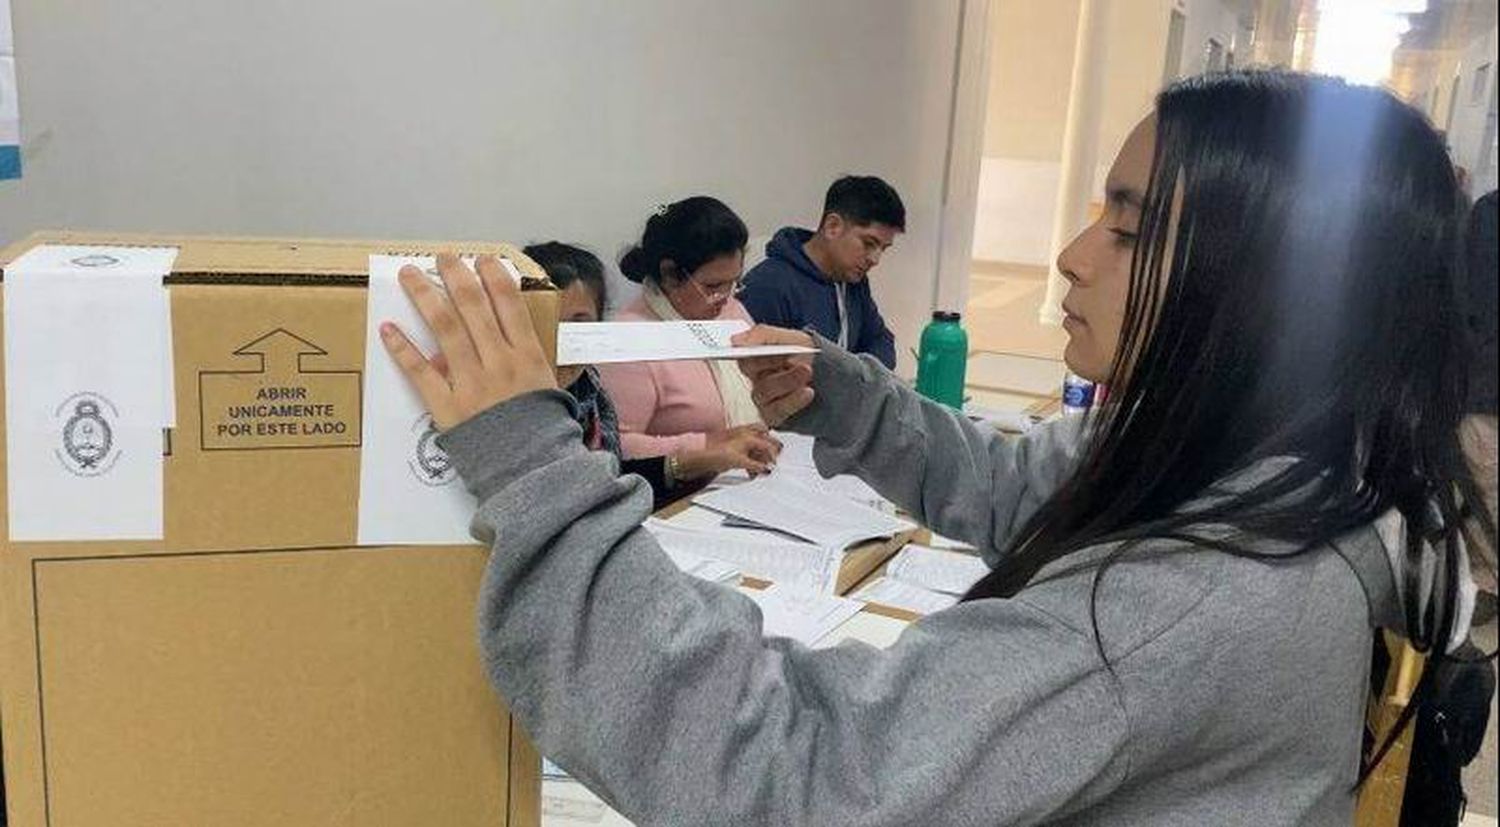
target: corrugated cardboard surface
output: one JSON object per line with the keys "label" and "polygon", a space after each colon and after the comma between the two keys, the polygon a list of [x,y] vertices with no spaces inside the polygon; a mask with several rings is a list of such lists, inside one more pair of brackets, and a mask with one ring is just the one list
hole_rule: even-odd
{"label": "corrugated cardboard surface", "polygon": [[[542,272],[505,244],[239,239],[50,232],[0,251],[0,267],[35,243],[158,244],[181,247],[170,283],[178,425],[164,441],[165,539],[159,542],[11,544],[0,532],[0,723],[12,825],[535,825],[538,819],[536,759],[481,673],[472,606],[488,550],[475,546],[355,548],[365,319],[364,276],[369,253],[494,252],[508,254],[529,277]],[[223,429],[225,409],[268,387],[306,387],[325,413],[289,435],[234,435]],[[550,355],[555,351],[556,293],[540,289],[527,292],[528,305]],[[0,474],[0,518],[4,518],[6,478]]]}

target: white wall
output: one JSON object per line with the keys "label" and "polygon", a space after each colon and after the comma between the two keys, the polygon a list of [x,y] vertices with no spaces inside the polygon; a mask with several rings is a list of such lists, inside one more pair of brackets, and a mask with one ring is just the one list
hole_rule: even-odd
{"label": "white wall", "polygon": [[973,257],[978,260],[1044,266],[1047,262],[1051,231],[1051,206],[1057,200],[1061,165],[1056,161],[1043,161],[986,156],[982,161],[973,245]]}
{"label": "white wall", "polygon": [[222,233],[577,240],[612,260],[658,203],[697,192],[718,195],[740,211],[756,237],[784,223],[813,223],[828,181],[845,171],[881,174],[899,189],[908,207],[908,233],[874,276],[875,290],[903,346],[913,346],[931,308],[961,0],[765,0],[588,2],[584,0],[367,0],[165,0],[147,5],[76,0],[13,0],[21,90],[25,179],[0,185],[0,242],[43,227]]}
{"label": "white wall", "polygon": [[[982,261],[1003,262],[1048,267],[1052,225],[1051,209],[1058,196],[1061,166],[1059,162],[986,157],[982,161],[972,258]],[[1102,198],[1105,181],[1119,147],[1100,145],[1101,162],[1096,167],[1092,191],[1096,200]]]}

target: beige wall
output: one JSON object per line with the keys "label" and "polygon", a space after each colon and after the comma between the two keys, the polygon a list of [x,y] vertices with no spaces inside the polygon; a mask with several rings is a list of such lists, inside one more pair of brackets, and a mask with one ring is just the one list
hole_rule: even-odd
{"label": "beige wall", "polygon": [[1117,0],[1111,7],[1108,34],[1110,52],[1105,77],[1105,99],[1100,121],[1099,152],[1098,163],[1108,167],[1126,137],[1138,122],[1150,112],[1155,96],[1162,84],[1172,0]]}
{"label": "beige wall", "polygon": [[991,18],[990,89],[986,116],[984,156],[1058,161],[1064,126],[1080,0],[997,0]]}
{"label": "beige wall", "polygon": [[[1079,0],[999,0],[992,18],[990,94],[986,120],[985,156],[1033,161],[1059,161],[1065,120],[1079,8]],[[1103,111],[1101,115],[1099,148],[1102,163],[1116,151],[1131,128],[1149,111],[1152,99],[1161,82],[1172,0],[1115,0],[1109,10]]]}
{"label": "beige wall", "polygon": [[[1056,196],[1080,0],[994,0],[991,35],[990,86],[973,253],[976,259],[1044,266],[1049,256],[1052,211]],[[1237,14],[1224,0],[1111,0],[1105,26],[1104,81],[1097,147],[1096,196],[1104,175],[1128,132],[1149,112],[1163,79],[1171,11],[1179,7],[1187,17],[1180,67],[1186,72],[1201,71],[1203,45],[1208,37],[1216,37],[1228,47],[1237,40]]]}

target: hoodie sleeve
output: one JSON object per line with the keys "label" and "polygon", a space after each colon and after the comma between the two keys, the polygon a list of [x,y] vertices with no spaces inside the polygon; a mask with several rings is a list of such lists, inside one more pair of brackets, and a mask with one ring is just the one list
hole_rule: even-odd
{"label": "hoodie sleeve", "polygon": [[873,293],[866,282],[864,290],[860,291],[863,317],[860,338],[853,349],[858,353],[867,353],[874,357],[887,368],[894,370],[896,363],[895,340],[894,336],[887,326],[873,297]]}
{"label": "hoodie sleeve", "polygon": [[1005,436],[990,427],[980,427],[950,409],[921,397],[869,357],[855,356],[816,336],[819,352],[814,361],[814,403],[782,427],[814,437],[814,458],[822,475],[855,474],[934,531],[970,543],[993,564],[1028,518],[1047,500],[1075,466],[1081,449],[1080,418],[1069,418],[1036,428],[1022,437]]}
{"label": "hoodie sleeve", "polygon": [[482,504],[472,526],[476,537],[493,547],[479,598],[479,633],[486,671],[541,750],[637,824],[786,825],[1033,824],[1084,808],[1119,787],[1129,761],[1125,711],[1116,685],[1101,667],[1090,637],[1023,601],[976,601],[917,622],[888,650],[851,642],[820,652],[763,633],[759,609],[740,593],[679,574],[640,523],[649,514],[650,496],[640,479],[619,477],[612,457],[583,449],[562,393],[542,392],[509,401],[445,433],[441,442]]}

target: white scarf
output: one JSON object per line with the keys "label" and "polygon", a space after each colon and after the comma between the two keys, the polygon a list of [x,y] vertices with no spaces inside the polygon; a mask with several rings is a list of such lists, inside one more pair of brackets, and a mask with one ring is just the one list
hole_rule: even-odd
{"label": "white scarf", "polygon": [[[734,360],[706,360],[713,374],[729,427],[763,424],[752,397],[750,384]],[[643,283],[643,298],[647,306],[660,318],[667,321],[684,321],[683,317],[679,314],[654,280],[648,279]]]}

